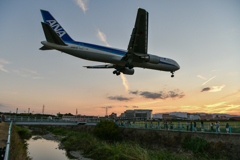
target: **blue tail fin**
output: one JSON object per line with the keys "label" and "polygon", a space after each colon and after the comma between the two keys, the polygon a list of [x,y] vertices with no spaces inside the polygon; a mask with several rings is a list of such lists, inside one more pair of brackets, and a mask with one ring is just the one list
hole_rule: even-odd
{"label": "blue tail fin", "polygon": [[42,10],[41,11],[41,12],[44,22],[50,25],[51,27],[58,35],[63,41],[74,41],[67,33],[57,21],[48,11]]}

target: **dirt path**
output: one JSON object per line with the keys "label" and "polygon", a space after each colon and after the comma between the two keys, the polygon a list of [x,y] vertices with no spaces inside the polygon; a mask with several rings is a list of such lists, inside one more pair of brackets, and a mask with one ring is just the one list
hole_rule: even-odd
{"label": "dirt path", "polygon": [[1,123],[0,124],[0,148],[2,148],[6,146],[8,135],[9,125],[7,123],[3,122]]}

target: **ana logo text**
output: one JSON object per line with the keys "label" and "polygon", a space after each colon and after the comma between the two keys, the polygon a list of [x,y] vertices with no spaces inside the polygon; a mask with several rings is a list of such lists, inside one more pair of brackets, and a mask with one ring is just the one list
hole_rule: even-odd
{"label": "ana logo text", "polygon": [[48,22],[49,24],[57,34],[61,37],[67,33],[63,30],[63,28],[55,21],[57,20],[47,20],[47,24]]}

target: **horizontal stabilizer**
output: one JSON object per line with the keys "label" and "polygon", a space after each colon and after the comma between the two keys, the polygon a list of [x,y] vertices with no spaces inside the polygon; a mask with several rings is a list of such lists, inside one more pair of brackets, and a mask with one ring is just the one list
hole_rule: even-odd
{"label": "horizontal stabilizer", "polygon": [[97,68],[101,69],[108,68],[114,68],[117,66],[112,64],[106,64],[108,65],[103,65],[89,66],[82,66],[88,68],[92,68],[97,69]]}
{"label": "horizontal stabilizer", "polygon": [[42,47],[38,49],[42,50],[52,50],[54,49],[44,46],[43,45]]}
{"label": "horizontal stabilizer", "polygon": [[41,22],[42,24],[42,25],[46,39],[48,42],[53,43],[60,45],[65,45],[66,47],[66,45],[63,41],[51,27],[46,23]]}

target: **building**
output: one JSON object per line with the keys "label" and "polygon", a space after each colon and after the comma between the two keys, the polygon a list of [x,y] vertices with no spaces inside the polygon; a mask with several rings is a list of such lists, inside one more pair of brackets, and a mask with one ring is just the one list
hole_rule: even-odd
{"label": "building", "polygon": [[199,115],[202,121],[203,120],[213,120],[213,116],[209,114],[204,114],[206,115]]}
{"label": "building", "polygon": [[113,114],[109,115],[109,118],[114,119],[118,118],[117,117],[117,114],[115,113],[111,113]]}
{"label": "building", "polygon": [[239,120],[240,120],[240,117],[230,117],[230,119]]}
{"label": "building", "polygon": [[120,118],[127,119],[148,119],[146,120],[152,119],[152,110],[144,110],[136,109],[134,110],[127,110],[123,113],[121,114]]}
{"label": "building", "polygon": [[192,113],[187,113],[187,119],[190,120],[201,120],[200,116],[198,115],[200,114]]}
{"label": "building", "polygon": [[229,120],[229,117],[216,115],[213,119],[216,120]]}
{"label": "building", "polygon": [[175,119],[176,116],[175,115],[163,114],[162,117],[163,120],[170,120]]}

